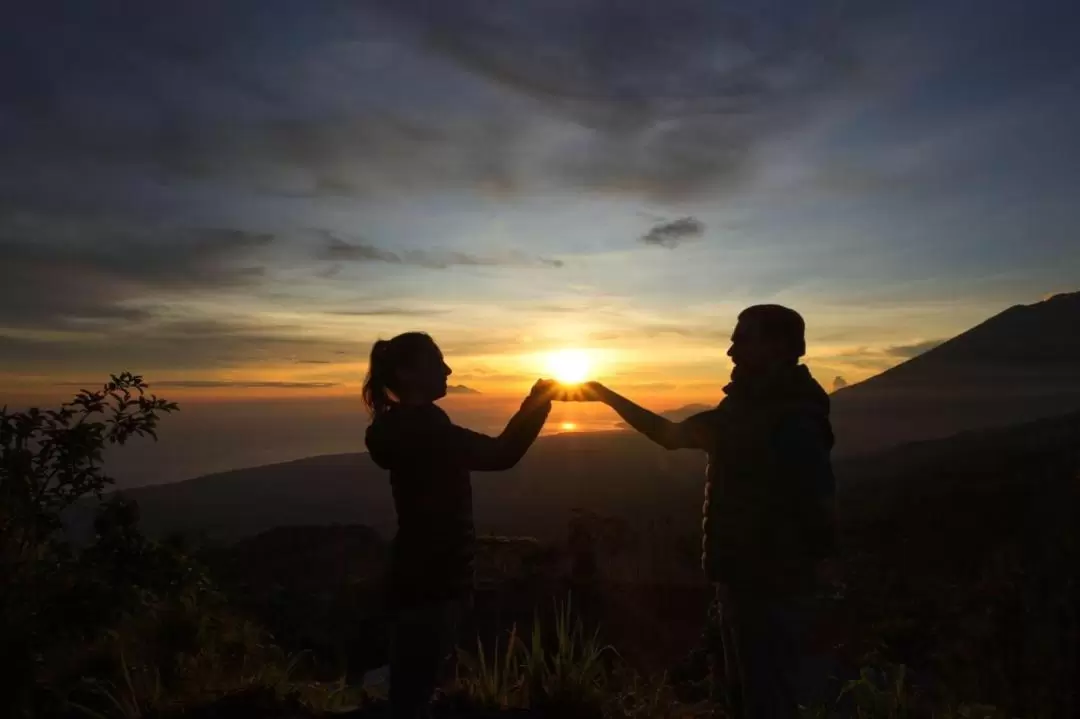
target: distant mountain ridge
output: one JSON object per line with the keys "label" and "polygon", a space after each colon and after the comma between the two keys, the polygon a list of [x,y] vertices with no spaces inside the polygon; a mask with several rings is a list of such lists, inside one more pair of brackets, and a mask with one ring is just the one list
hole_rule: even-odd
{"label": "distant mountain ridge", "polygon": [[[706,458],[700,452],[666,452],[634,432],[612,432],[543,436],[519,467],[506,473],[474,475],[474,497],[478,530],[497,534],[528,535],[547,540],[564,539],[567,521],[575,508],[591,509],[601,514],[653,522],[671,520],[674,526],[692,529],[699,519]],[[238,540],[278,527],[312,525],[367,525],[385,539],[393,535],[396,523],[387,475],[363,453],[324,456],[216,474],[178,483],[127,490],[125,494],[139,501],[144,528],[157,537],[176,531],[222,541]],[[947,477],[975,482],[1007,464],[1028,466],[1035,474],[1049,464],[1080,468],[1080,411],[1010,427],[966,432],[950,438],[907,444],[867,456],[838,459],[835,466],[842,496],[856,497],[858,505],[884,501],[881,490],[895,491],[901,484],[913,490],[932,491]],[[292,543],[298,530],[279,530]],[[378,543],[366,535],[349,541]]]}
{"label": "distant mountain ridge", "polygon": [[[714,409],[716,405],[712,405],[697,403],[693,403],[676,408],[658,412],[661,416],[672,421],[680,422],[698,413]],[[630,429],[630,427],[625,421],[619,421],[615,426],[620,429]]]}
{"label": "distant mountain ridge", "polygon": [[[473,474],[474,510],[479,532],[562,539],[571,509],[582,508],[628,516],[674,515],[693,522],[699,513],[705,456],[698,452],[668,452],[632,432],[563,433],[541,437],[523,461],[509,472]],[[284,525],[365,524],[387,539],[396,530],[396,520],[387,472],[377,467],[365,452],[312,457],[299,460],[208,475],[182,482],[124,490],[125,495],[138,500],[144,525],[150,533],[159,536],[178,531],[215,540],[234,540]]]}
{"label": "distant mountain ridge", "polygon": [[962,431],[1015,424],[1080,409],[1080,292],[1059,294],[1033,305],[1016,305],[932,349],[863,382],[837,390],[832,396],[838,455],[869,453],[906,442],[945,437]]}

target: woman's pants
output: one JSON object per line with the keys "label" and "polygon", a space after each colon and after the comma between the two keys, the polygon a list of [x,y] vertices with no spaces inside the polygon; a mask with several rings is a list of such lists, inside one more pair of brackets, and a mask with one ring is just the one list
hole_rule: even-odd
{"label": "woman's pants", "polygon": [[462,600],[452,600],[398,610],[393,621],[390,655],[390,684],[389,695],[392,718],[397,719],[415,719],[429,716],[431,698],[438,683],[440,670],[456,643],[456,632],[465,604]]}

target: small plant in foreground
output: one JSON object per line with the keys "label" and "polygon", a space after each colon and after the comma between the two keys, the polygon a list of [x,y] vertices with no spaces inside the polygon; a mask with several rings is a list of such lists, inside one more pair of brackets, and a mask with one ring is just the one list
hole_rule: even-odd
{"label": "small plant in foreground", "polygon": [[571,600],[569,596],[566,601],[556,603],[553,629],[554,645],[550,651],[545,645],[543,627],[538,616],[534,622],[531,640],[524,660],[530,703],[533,707],[542,706],[561,707],[590,705],[598,703],[605,686],[607,676],[606,655],[618,658],[614,648],[600,643],[598,628],[590,635],[586,634],[582,620],[573,614]]}
{"label": "small plant in foreground", "polygon": [[477,654],[472,655],[458,648],[458,670],[456,681],[459,687],[468,695],[475,706],[487,709],[501,709],[520,705],[522,688],[525,680],[519,659],[521,650],[516,625],[510,631],[501,662],[499,654],[500,649],[498,638],[495,642],[493,654],[489,661],[479,637],[477,641]]}

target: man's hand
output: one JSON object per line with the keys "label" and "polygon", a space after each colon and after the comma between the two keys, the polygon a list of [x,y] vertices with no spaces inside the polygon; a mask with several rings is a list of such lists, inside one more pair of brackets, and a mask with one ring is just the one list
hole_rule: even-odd
{"label": "man's hand", "polygon": [[566,384],[557,384],[555,392],[555,399],[562,401],[579,402],[583,402],[602,401],[602,394],[603,386],[598,382],[584,382],[586,383],[568,385]]}

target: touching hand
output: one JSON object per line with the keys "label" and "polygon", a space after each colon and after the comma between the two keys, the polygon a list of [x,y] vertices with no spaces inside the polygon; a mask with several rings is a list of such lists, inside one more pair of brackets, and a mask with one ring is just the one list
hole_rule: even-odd
{"label": "touching hand", "polygon": [[555,380],[545,379],[539,379],[533,386],[526,400],[532,403],[549,402],[556,397],[558,390],[558,384]]}
{"label": "touching hand", "polygon": [[558,384],[555,394],[555,398],[562,401],[581,402],[602,401],[601,392],[603,386],[598,382],[592,381],[579,384],[573,384],[569,385],[563,384]]}

